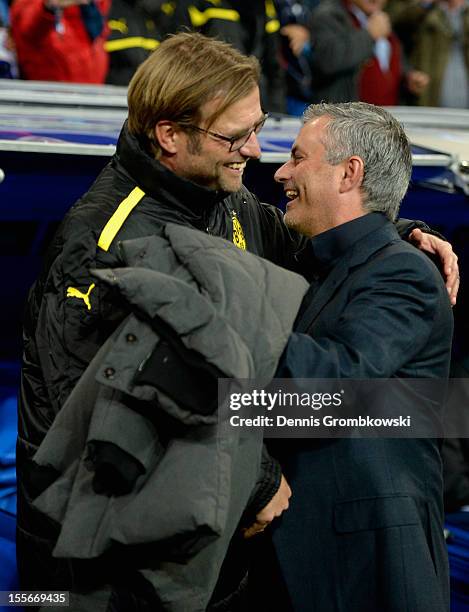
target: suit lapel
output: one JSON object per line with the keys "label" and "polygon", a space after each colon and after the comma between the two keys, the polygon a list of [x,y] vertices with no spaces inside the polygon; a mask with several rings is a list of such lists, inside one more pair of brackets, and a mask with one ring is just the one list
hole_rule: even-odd
{"label": "suit lapel", "polygon": [[306,333],[324,308],[331,300],[336,291],[343,283],[349,275],[350,269],[360,265],[366,261],[376,253],[388,245],[396,241],[400,240],[399,234],[392,223],[388,222],[381,228],[372,232],[356,242],[350,250],[341,257],[339,261],[333,268],[321,286],[320,286],[307,309],[299,319],[295,327],[295,331],[301,333]]}
{"label": "suit lapel", "polygon": [[301,333],[305,333],[310,327],[322,310],[331,299],[337,287],[341,285],[347,276],[349,266],[349,262],[348,258],[342,258],[338,264],[336,265],[316,292],[310,304],[309,308],[305,311],[295,327],[295,331]]}

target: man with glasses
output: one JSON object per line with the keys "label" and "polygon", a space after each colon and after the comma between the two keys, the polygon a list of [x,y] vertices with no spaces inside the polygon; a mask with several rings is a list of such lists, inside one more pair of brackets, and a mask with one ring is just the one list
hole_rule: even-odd
{"label": "man with glasses", "polygon": [[184,126],[187,129],[193,130],[203,134],[206,134],[213,138],[229,144],[229,152],[235,152],[240,150],[248,141],[253,133],[258,135],[263,127],[268,116],[268,113],[263,112],[262,116],[252,129],[240,134],[229,137],[192,124],[188,124]]}
{"label": "man with glasses", "polygon": [[[92,186],[66,216],[48,252],[43,273],[30,291],[24,327],[24,356],[19,406],[18,465],[18,560],[21,588],[30,590],[73,589],[89,584],[89,576],[66,560],[52,558],[54,536],[53,530],[31,504],[42,485],[40,478],[31,474],[30,461],[55,417],[98,349],[128,314],[128,310],[90,274],[90,269],[117,266],[119,241],[154,234],[161,225],[170,222],[186,225],[233,241],[237,246],[291,267],[298,240],[291,237],[282,222],[282,213],[275,207],[261,203],[241,183],[247,161],[261,156],[257,136],[267,117],[262,110],[258,91],[259,67],[257,59],[245,57],[228,45],[196,34],[182,33],[166,40],[139,68],[128,89],[129,115],[118,140],[116,153]],[[277,463],[265,455],[245,535],[254,535],[287,507],[290,492]],[[151,598],[147,592],[149,585],[133,584],[131,575],[120,578],[113,596],[113,611],[146,610]],[[220,599],[237,587],[245,571],[245,566],[225,571],[226,579],[218,590]]]}
{"label": "man with glasses", "polygon": [[[168,39],[140,66],[130,84],[128,94],[129,114],[118,141],[116,153],[89,190],[67,214],[47,254],[44,270],[30,292],[24,324],[24,356],[19,407],[18,468],[18,562],[22,589],[47,590],[80,583],[80,572],[50,554],[52,529],[32,507],[31,502],[41,487],[40,479],[30,475],[29,462],[57,414],[92,358],[128,313],[112,292],[90,275],[90,269],[115,267],[120,262],[118,245],[120,241],[154,234],[161,225],[170,222],[186,225],[232,241],[238,246],[292,269],[301,239],[288,231],[282,222],[282,213],[275,207],[262,203],[241,184],[246,162],[261,156],[257,135],[267,117],[261,107],[258,88],[259,66],[256,59],[245,57],[224,43],[192,33],[182,33]],[[277,464],[266,456],[251,512],[255,520],[246,533],[253,536],[287,508],[290,492]],[[126,584],[125,580],[119,584],[114,610],[140,610],[138,600],[145,587]],[[454,270],[449,282],[454,286],[455,260],[451,255],[446,261]],[[132,606],[125,598],[130,591],[133,598]]]}

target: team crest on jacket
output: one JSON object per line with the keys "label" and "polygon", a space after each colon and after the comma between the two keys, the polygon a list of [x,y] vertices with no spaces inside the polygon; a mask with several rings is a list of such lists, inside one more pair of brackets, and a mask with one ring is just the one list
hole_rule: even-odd
{"label": "team crest on jacket", "polygon": [[70,297],[77,298],[83,300],[88,310],[91,310],[90,295],[92,291],[95,287],[95,283],[92,283],[89,287],[87,292],[85,293],[74,287],[68,287],[66,297]]}
{"label": "team crest on jacket", "polygon": [[243,230],[240,222],[237,217],[236,212],[232,211],[233,235],[233,243],[239,248],[246,251],[246,242]]}

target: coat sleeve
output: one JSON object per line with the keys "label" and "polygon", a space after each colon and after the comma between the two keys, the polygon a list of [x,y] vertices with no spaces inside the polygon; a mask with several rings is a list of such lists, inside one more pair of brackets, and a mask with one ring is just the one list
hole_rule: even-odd
{"label": "coat sleeve", "polygon": [[242,524],[248,525],[252,523],[256,516],[271,500],[279,489],[282,474],[279,462],[271,456],[264,445],[262,449],[262,453],[259,474],[255,487],[248,502],[246,510],[241,520]]}
{"label": "coat sleeve", "polygon": [[281,52],[280,25],[273,3],[266,3],[266,12],[263,39],[263,52],[261,60],[263,76],[263,90],[265,109],[270,112],[282,113],[286,113],[286,74],[280,60]]}
{"label": "coat sleeve", "polygon": [[417,0],[394,0],[387,9],[390,14],[394,30],[400,39],[406,53],[411,59],[416,43],[419,29],[429,13],[435,9],[440,3],[424,3]]}
{"label": "coat sleeve", "polygon": [[[420,253],[407,252],[390,255],[384,263],[377,259],[364,268],[352,286],[348,298],[348,302],[337,320],[323,336],[313,338],[305,334],[292,333],[277,371],[276,377],[351,379],[390,378],[415,357],[428,342],[435,318],[444,298],[436,282],[436,272],[431,264],[422,260]],[[449,331],[452,324],[448,321]],[[448,319],[452,316],[448,310]]]}
{"label": "coat sleeve", "polygon": [[22,37],[29,39],[30,43],[41,40],[54,27],[55,19],[53,12],[46,10],[42,0],[15,0],[10,9],[10,16],[12,32],[15,41],[21,41]]}
{"label": "coat sleeve", "polygon": [[214,6],[213,3],[206,0],[183,0],[176,3],[174,18],[174,22],[176,30],[187,28],[200,32],[206,36],[220,39],[231,44],[243,52],[244,48],[242,33],[240,26],[240,17],[237,11],[227,6]]}
{"label": "coat sleeve", "polygon": [[[15,0],[10,8],[10,17],[13,37],[15,41],[19,40],[23,37],[28,40],[29,44],[33,44],[36,41],[40,42],[44,37],[48,36],[49,32],[55,28],[55,17],[54,12],[46,9],[43,0]],[[110,0],[98,0],[97,5],[99,10],[104,17],[108,15],[110,8]],[[40,51],[44,52],[44,48]]]}
{"label": "coat sleeve", "polygon": [[425,5],[421,2],[417,0],[405,1],[399,0],[392,3],[388,10],[392,20],[393,26],[400,32],[406,32],[410,33],[417,28],[427,13],[434,6],[430,4]]}
{"label": "coat sleeve", "polygon": [[342,10],[323,10],[320,5],[311,20],[311,34],[314,47],[314,53],[312,57],[313,68],[323,74],[329,76],[358,69],[361,64],[373,56],[374,48],[374,41],[367,31],[363,29],[356,29],[351,22],[347,14]]}
{"label": "coat sleeve", "polygon": [[[96,248],[97,238],[95,232],[82,223],[66,222],[63,227],[63,248],[51,265],[44,279],[44,293],[36,298],[41,300],[36,319],[37,323],[33,333],[39,354],[41,370],[49,395],[49,400],[54,407],[54,415],[58,412],[83,372],[99,348],[127,313],[125,305],[114,292],[112,288],[101,284],[89,273],[89,268],[100,267],[99,259],[101,255]],[[107,263],[111,264],[114,256],[103,252]]]}

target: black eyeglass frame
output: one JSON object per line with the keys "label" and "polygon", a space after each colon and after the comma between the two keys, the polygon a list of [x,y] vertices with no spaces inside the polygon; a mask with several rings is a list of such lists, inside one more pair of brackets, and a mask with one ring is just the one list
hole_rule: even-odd
{"label": "black eyeglass frame", "polygon": [[[203,133],[222,141],[230,143],[229,152],[236,152],[246,144],[253,133],[257,134],[261,131],[270,113],[264,112],[263,119],[256,124],[255,126],[245,133],[240,135],[229,137],[200,127],[192,124],[180,124],[181,127],[191,129],[198,132]],[[232,148],[235,142],[242,139],[244,140],[236,148]]]}

